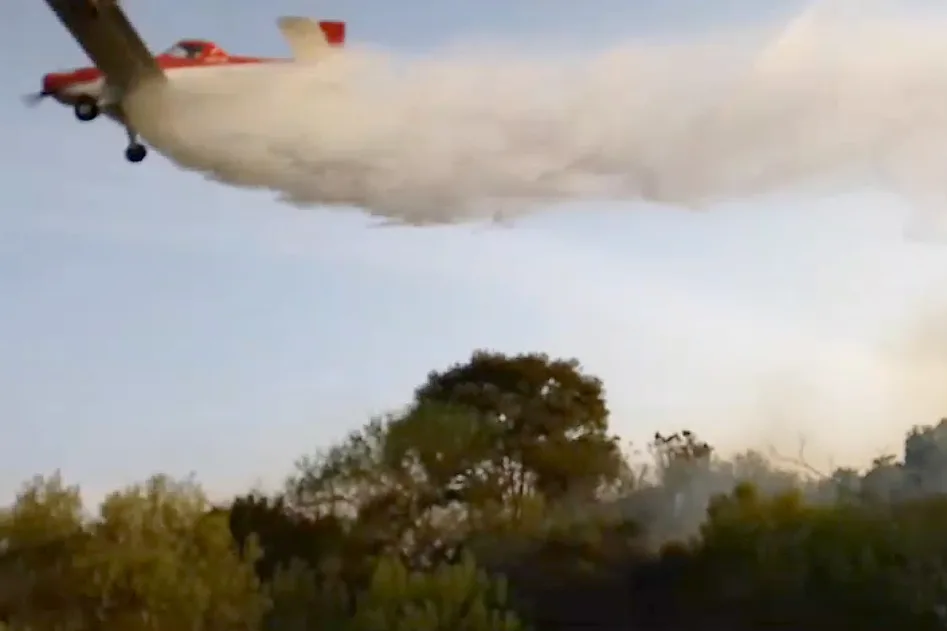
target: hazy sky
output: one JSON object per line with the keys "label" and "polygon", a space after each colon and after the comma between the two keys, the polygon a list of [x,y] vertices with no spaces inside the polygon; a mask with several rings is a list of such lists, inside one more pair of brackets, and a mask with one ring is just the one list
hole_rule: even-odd
{"label": "hazy sky", "polygon": [[[85,63],[79,49],[40,0],[0,5],[0,51],[9,62],[0,67],[6,94],[0,109],[0,186],[0,495],[8,498],[26,477],[58,468],[93,495],[159,471],[182,475],[192,472],[215,494],[280,480],[295,459],[355,428],[373,414],[405,402],[429,370],[464,359],[477,347],[575,356],[606,382],[616,428],[630,439],[687,425],[725,448],[793,442],[804,433],[818,457],[866,457],[896,446],[905,427],[947,413],[947,396],[938,398],[941,361],[947,354],[936,323],[919,330],[919,318],[938,309],[947,295],[947,248],[906,239],[909,208],[894,196],[868,188],[818,196],[792,191],[777,198],[740,200],[705,213],[630,204],[576,205],[505,225],[440,228],[372,228],[360,214],[290,209],[263,193],[231,190],[178,170],[157,154],[135,167],[123,160],[124,132],[105,121],[80,126],[70,111],[51,102],[27,110],[16,97],[37,89],[43,72]],[[514,0],[459,3],[365,0],[319,6],[300,0],[210,0],[181,6],[126,0],[126,9],[152,48],[163,48],[182,36],[205,37],[247,54],[287,54],[273,21],[282,13],[346,19],[352,39],[399,50],[429,51],[464,39],[549,41],[600,48],[642,35],[657,36],[760,20],[778,29],[804,8],[802,3],[760,3],[750,0],[665,2]]]}

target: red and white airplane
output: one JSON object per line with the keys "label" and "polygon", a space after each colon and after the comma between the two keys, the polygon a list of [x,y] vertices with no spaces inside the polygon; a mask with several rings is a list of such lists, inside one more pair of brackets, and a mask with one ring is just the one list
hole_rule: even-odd
{"label": "red and white airplane", "polygon": [[181,73],[212,67],[218,71],[241,65],[296,61],[313,62],[322,58],[334,48],[345,45],[346,23],[337,21],[317,21],[300,17],[281,17],[276,23],[291,47],[293,59],[269,58],[231,55],[209,40],[183,39],[159,55],[152,54],[118,5],[117,0],[45,0],[93,62],[95,66],[50,73],[42,77],[42,90],[29,98],[35,103],[48,96],[72,108],[80,121],[92,121],[102,112],[126,128],[128,145],[125,151],[126,160],[134,163],[141,162],[148,152],[122,111],[123,95],[145,83],[172,80]]}

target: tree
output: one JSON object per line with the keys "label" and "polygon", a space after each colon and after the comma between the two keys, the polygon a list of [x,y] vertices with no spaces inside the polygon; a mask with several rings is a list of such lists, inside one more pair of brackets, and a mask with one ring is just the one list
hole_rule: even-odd
{"label": "tree", "polygon": [[70,617],[77,615],[80,604],[73,580],[74,572],[69,562],[85,544],[86,533],[81,496],[77,487],[65,485],[57,472],[48,478],[37,477],[24,486],[13,505],[0,513],[0,618],[15,627],[50,621],[68,622]]}
{"label": "tree", "polygon": [[701,440],[689,429],[665,436],[658,431],[648,449],[654,459],[658,481],[663,485],[675,490],[680,487],[689,485],[694,478],[708,473],[712,464],[713,448],[706,442]]}
{"label": "tree", "polygon": [[[452,554],[453,545],[463,537],[471,496],[460,497],[450,485],[451,475],[440,476],[439,461],[452,471],[458,462],[479,451],[466,441],[465,437],[477,440],[476,435],[465,434],[462,428],[469,414],[465,411],[455,417],[456,410],[432,406],[413,409],[406,413],[373,420],[358,432],[351,433],[346,440],[313,458],[302,459],[297,465],[298,473],[288,483],[288,498],[294,510],[302,511],[314,519],[334,518],[344,524],[347,555],[367,558],[383,554],[400,555],[413,563],[430,564],[444,554]],[[448,434],[439,430],[452,427]]]}
{"label": "tree", "polygon": [[916,496],[947,491],[947,419],[943,419],[938,425],[914,427],[906,436],[904,448],[904,462],[903,466],[905,493]]}
{"label": "tree", "polygon": [[256,628],[267,605],[253,571],[253,553],[246,562],[240,559],[229,532],[226,516],[208,511],[209,505],[199,488],[189,482],[176,482],[161,476],[108,496],[102,504],[97,519],[83,514],[77,487],[65,487],[58,475],[48,479],[39,478],[25,488],[0,523],[0,534],[5,552],[1,576],[4,615],[13,628],[54,629],[121,628],[130,631],[169,631],[183,628],[206,631]]}
{"label": "tree", "polygon": [[291,509],[284,496],[269,497],[252,493],[236,498],[226,510],[221,512],[227,516],[231,533],[242,555],[255,555],[258,545],[260,553],[255,565],[258,578],[263,582],[270,582],[280,567],[287,567],[297,560],[310,568],[317,568],[338,558],[343,552],[345,534],[343,522],[333,515],[313,517]]}
{"label": "tree", "polygon": [[314,580],[312,571],[298,563],[280,569],[269,588],[275,604],[265,627],[277,631],[322,631],[326,629],[337,631],[521,631],[524,627],[509,605],[505,578],[492,576],[478,567],[471,556],[465,554],[458,563],[442,564],[425,571],[412,570],[398,558],[384,555],[374,563],[369,580],[362,586],[353,587],[340,582]]}
{"label": "tree", "polygon": [[608,413],[600,380],[582,374],[576,361],[551,360],[543,355],[508,356],[479,352],[470,361],[430,375],[417,391],[414,402],[402,413],[375,420],[328,451],[299,463],[299,474],[291,483],[293,503],[313,515],[330,513],[351,520],[351,532],[371,554],[402,553],[428,563],[454,555],[456,546],[474,528],[505,522],[516,523],[535,519],[538,508],[577,498],[586,503],[604,486],[618,481],[624,465],[615,437],[608,435]]}
{"label": "tree", "polygon": [[577,360],[553,360],[543,354],[524,354],[512,356],[478,350],[467,363],[453,365],[445,371],[430,373],[426,382],[415,393],[415,409],[434,403],[470,410],[483,438],[474,442],[480,452],[474,453],[453,472],[454,483],[462,487],[491,476],[495,481],[495,501],[508,501],[535,492],[554,502],[578,494],[586,497],[619,478],[622,462],[616,438],[608,434],[608,411],[601,381],[583,373]]}
{"label": "tree", "polygon": [[431,571],[422,573],[408,569],[398,559],[386,558],[380,559],[367,589],[357,596],[355,613],[347,629],[354,631],[372,631],[379,629],[394,631],[521,631],[523,626],[513,611],[508,608],[506,582],[501,579],[493,578],[477,567],[472,557],[465,555],[460,563],[449,565],[441,564]]}

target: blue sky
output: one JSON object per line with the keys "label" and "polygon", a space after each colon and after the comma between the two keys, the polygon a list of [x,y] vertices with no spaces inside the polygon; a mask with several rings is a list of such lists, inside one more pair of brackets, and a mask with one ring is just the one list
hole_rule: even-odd
{"label": "blue sky", "polygon": [[[231,190],[178,170],[157,154],[134,168],[122,160],[123,132],[107,122],[79,125],[68,110],[47,102],[30,111],[16,97],[36,89],[44,71],[84,64],[78,48],[39,0],[0,6],[0,50],[15,61],[0,68],[7,93],[0,107],[0,186],[0,436],[0,496],[9,497],[26,477],[58,468],[93,496],[160,471],[183,476],[193,471],[214,495],[279,481],[295,459],[361,425],[369,415],[403,403],[428,371],[465,358],[477,347],[576,356],[606,381],[616,428],[629,439],[687,425],[724,447],[793,443],[804,433],[818,456],[844,460],[894,448],[905,426],[947,411],[937,380],[947,355],[934,319],[917,346],[918,318],[937,311],[946,293],[947,249],[905,238],[910,209],[897,197],[867,188],[818,197],[791,191],[774,198],[741,200],[701,213],[633,204],[575,205],[500,226],[376,229],[358,214],[280,207],[265,193]],[[282,13],[347,19],[353,40],[420,53],[467,39],[534,40],[603,47],[630,37],[673,34],[763,20],[777,29],[802,9],[802,3],[735,0],[710,4],[691,0],[650,3],[609,0],[448,3],[353,0],[334,8],[298,1],[207,0],[175,9],[141,0],[126,0],[125,7],[153,49],[187,36],[212,38],[228,49],[264,54],[286,54],[273,20]]]}

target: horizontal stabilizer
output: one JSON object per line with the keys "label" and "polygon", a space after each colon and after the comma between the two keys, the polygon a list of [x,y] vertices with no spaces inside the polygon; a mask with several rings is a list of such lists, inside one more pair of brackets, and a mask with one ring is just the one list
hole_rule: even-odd
{"label": "horizontal stabilizer", "polygon": [[316,21],[309,18],[292,16],[278,18],[278,27],[289,44],[294,57],[298,61],[316,61],[325,56],[332,48],[344,45],[346,34],[346,26],[344,22],[336,21]]}

